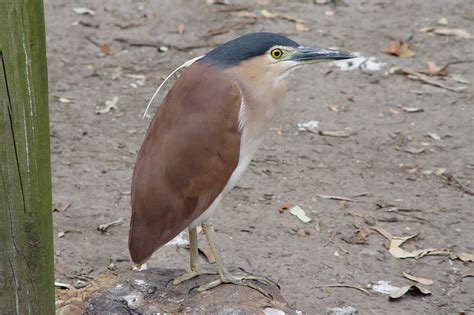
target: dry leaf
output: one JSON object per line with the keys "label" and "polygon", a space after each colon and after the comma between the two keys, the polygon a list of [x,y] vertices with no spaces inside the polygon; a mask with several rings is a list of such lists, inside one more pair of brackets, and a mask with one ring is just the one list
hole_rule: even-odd
{"label": "dry leaf", "polygon": [[389,251],[394,257],[399,258],[414,258],[419,254],[419,250],[414,252],[409,252],[400,247],[402,245],[408,240],[409,240],[417,236],[419,234],[415,234],[410,236],[404,237],[400,237],[396,236],[394,237],[390,240]]}
{"label": "dry leaf", "polygon": [[101,109],[97,110],[96,109],[96,114],[102,114],[107,113],[111,111],[117,109],[116,104],[118,100],[118,97],[116,96],[115,95],[111,101],[107,100],[106,103],[105,107]]}
{"label": "dry leaf", "polygon": [[264,9],[260,11],[260,13],[263,17],[271,19],[275,18],[279,15],[276,13],[272,13],[265,9]]}
{"label": "dry leaf", "polygon": [[437,22],[437,24],[445,26],[448,25],[448,21],[446,17],[441,17]]}
{"label": "dry leaf", "polygon": [[279,209],[278,207],[278,212],[281,213],[282,213],[290,208],[291,205],[288,203],[284,203]]}
{"label": "dry leaf", "polygon": [[182,34],[185,33],[186,29],[186,28],[185,24],[181,23],[180,23],[177,28],[177,30],[178,34]]}
{"label": "dry leaf", "polygon": [[402,151],[413,154],[419,154],[425,152],[426,149],[424,148],[407,148]]}
{"label": "dry leaf", "polygon": [[454,260],[457,259],[461,260],[463,262],[474,262],[474,254],[471,254],[463,252],[461,253],[455,253],[450,255],[450,259]]}
{"label": "dry leaf", "polygon": [[[371,229],[377,232],[386,238],[387,240],[391,240],[393,237],[393,235],[389,232],[383,228],[378,226],[372,226]],[[387,247],[388,249],[388,246]]]}
{"label": "dry leaf", "polygon": [[85,15],[87,14],[93,16],[95,15],[95,11],[92,10],[87,8],[79,7],[75,7],[77,8],[73,8],[73,11],[77,14],[81,15]]}
{"label": "dry leaf", "polygon": [[298,32],[307,32],[311,30],[304,24],[302,23],[295,23],[295,27]]}
{"label": "dry leaf", "polygon": [[312,219],[306,215],[306,214],[303,209],[299,206],[294,206],[294,207],[290,209],[290,213],[295,216],[301,221],[304,223],[308,223],[312,221]]}
{"label": "dry leaf", "polygon": [[425,111],[421,108],[413,107],[406,107],[402,105],[398,106],[404,111],[410,113],[424,112]]}
{"label": "dry leaf", "polygon": [[418,30],[421,32],[430,32],[438,35],[449,36],[453,36],[461,38],[468,39],[472,38],[472,36],[470,33],[463,29],[457,29],[438,27],[425,27]]}
{"label": "dry leaf", "polygon": [[447,255],[450,253],[448,249],[435,249],[433,248],[416,250],[412,252],[407,251],[400,247],[406,242],[406,241],[413,238],[419,234],[414,235],[405,237],[399,237],[395,236],[390,240],[389,251],[394,257],[402,259],[409,258],[413,258],[418,259],[428,255]]}
{"label": "dry leaf", "polygon": [[334,112],[341,112],[342,110],[342,106],[340,105],[330,105],[328,106],[329,110],[330,110]]}
{"label": "dry leaf", "polygon": [[369,229],[365,227],[361,227],[356,230],[354,234],[349,241],[352,244],[367,244],[367,237],[370,233],[370,231]]}
{"label": "dry leaf", "polygon": [[427,285],[431,285],[434,283],[433,280],[420,277],[417,277],[409,274],[405,272],[402,272],[402,275],[406,278],[413,281],[417,282],[421,284]]}
{"label": "dry leaf", "polygon": [[384,53],[398,56],[402,58],[408,58],[414,56],[416,53],[412,50],[409,48],[408,44],[402,41],[392,41],[387,48],[382,49],[383,54]]}
{"label": "dry leaf", "polygon": [[430,61],[430,62],[427,63],[428,71],[428,73],[432,76],[438,76],[440,74],[441,70],[436,64]]}
{"label": "dry leaf", "polygon": [[101,53],[106,55],[110,53],[110,46],[107,44],[103,44],[99,46],[100,50],[100,54]]}
{"label": "dry leaf", "polygon": [[441,138],[438,134],[429,132],[426,134],[430,137],[435,140],[441,140]]}
{"label": "dry leaf", "polygon": [[343,131],[319,131],[319,135],[323,136],[338,137],[343,137],[343,138],[351,136],[353,134]]}
{"label": "dry leaf", "polygon": [[304,237],[310,235],[310,232],[302,228],[298,228],[300,229],[296,230],[296,234],[301,237]]}
{"label": "dry leaf", "polygon": [[73,103],[74,101],[67,98],[61,97],[59,97],[58,100],[62,103]]}
{"label": "dry leaf", "polygon": [[390,294],[389,299],[393,300],[398,299],[402,297],[409,292],[416,293],[423,295],[430,295],[431,293],[432,292],[425,288],[418,285],[411,285],[403,287],[402,287],[398,290],[397,291]]}

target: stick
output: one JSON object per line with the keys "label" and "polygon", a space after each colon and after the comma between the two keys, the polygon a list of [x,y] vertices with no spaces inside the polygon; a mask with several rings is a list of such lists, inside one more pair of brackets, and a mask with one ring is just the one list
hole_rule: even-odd
{"label": "stick", "polygon": [[369,291],[368,291],[365,289],[364,288],[353,285],[345,284],[325,284],[321,285],[316,285],[315,287],[319,288],[330,287],[345,287],[355,289],[365,293],[365,294],[370,295]]}

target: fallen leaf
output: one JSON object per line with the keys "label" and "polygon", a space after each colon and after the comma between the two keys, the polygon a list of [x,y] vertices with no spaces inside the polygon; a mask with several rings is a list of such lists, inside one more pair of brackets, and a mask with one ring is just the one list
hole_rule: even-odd
{"label": "fallen leaf", "polygon": [[341,105],[330,105],[328,106],[329,110],[331,110],[333,112],[341,112],[342,110],[343,109]]}
{"label": "fallen leaf", "polygon": [[123,218],[119,218],[119,219],[108,223],[102,224],[101,223],[98,227],[97,225],[97,230],[103,233],[106,233],[110,227],[121,224],[123,220]]}
{"label": "fallen leaf", "polygon": [[380,50],[384,53],[398,56],[402,58],[408,58],[414,56],[416,53],[412,50],[409,48],[408,44],[402,41],[392,41],[387,48]]}
{"label": "fallen leaf", "polygon": [[418,236],[418,234],[414,234],[414,235],[403,237],[394,236],[390,241],[389,250],[390,254],[397,258],[412,258],[416,257],[419,253],[419,251],[411,252],[404,250],[404,249],[400,247],[408,240],[412,239],[417,236]]}
{"label": "fallen leaf", "polygon": [[107,113],[111,111],[117,109],[116,104],[118,100],[118,97],[116,96],[115,95],[111,101],[107,100],[106,103],[105,107],[101,109],[97,110],[96,109],[96,114],[102,114]]}
{"label": "fallen leaf", "polygon": [[448,25],[448,21],[446,17],[441,17],[437,22],[438,25],[442,25],[444,26]]}
{"label": "fallen leaf", "polygon": [[417,236],[418,234],[405,237],[399,237],[395,236],[390,240],[389,249],[390,254],[395,257],[402,259],[409,258],[413,258],[418,259],[428,255],[447,255],[451,252],[447,249],[437,249],[433,248],[416,250],[412,252],[407,251],[401,247],[406,241],[411,239]]}
{"label": "fallen leaf", "polygon": [[402,151],[413,154],[419,154],[425,152],[426,149],[424,148],[407,148]]}
{"label": "fallen leaf", "polygon": [[69,231],[67,230],[63,231],[62,231],[58,233],[57,237],[60,238],[64,237]]}
{"label": "fallen leaf", "polygon": [[281,213],[282,213],[290,208],[291,205],[289,203],[285,203],[280,207],[278,208],[278,212]]}
{"label": "fallen leaf", "polygon": [[435,171],[435,175],[437,176],[441,176],[446,173],[446,168],[439,168]]}
{"label": "fallen leaf", "polygon": [[349,243],[354,244],[367,244],[367,237],[370,233],[370,231],[369,229],[365,227],[360,227],[362,228],[359,228],[355,231],[353,236],[349,239]]}
{"label": "fallen leaf", "polygon": [[53,212],[62,212],[67,210],[71,205],[71,203],[69,202],[63,205],[57,205],[53,208]]}
{"label": "fallen leaf", "polygon": [[402,272],[402,275],[406,278],[413,281],[417,282],[421,284],[427,285],[431,285],[434,283],[433,280],[425,278],[414,276],[405,272]]}
{"label": "fallen leaf", "polygon": [[227,5],[228,3],[228,1],[226,0],[206,0],[206,3],[209,5],[215,5],[213,4],[220,5]]}
{"label": "fallen leaf", "polygon": [[95,11],[92,10],[87,8],[79,7],[75,7],[77,8],[73,8],[73,11],[77,14],[81,15],[85,15],[87,14],[93,16],[95,15]]}
{"label": "fallen leaf", "polygon": [[299,206],[294,206],[294,207],[290,209],[290,213],[295,216],[301,221],[304,223],[308,223],[312,221],[312,219],[306,215],[306,214],[303,209]]}
{"label": "fallen leaf", "polygon": [[[407,76],[408,79],[420,81],[424,83],[443,88],[450,91],[456,92],[460,92],[466,89],[466,87],[454,87],[447,85],[442,82],[420,72],[407,68],[400,68],[394,67],[387,72],[390,74],[402,74]],[[445,70],[445,67],[441,68]]]}
{"label": "fallen leaf", "polygon": [[393,235],[389,232],[383,228],[379,226],[373,226],[369,228],[377,232],[386,238],[387,240],[391,240],[393,237]]}
{"label": "fallen leaf", "polygon": [[70,99],[62,97],[59,97],[58,100],[62,103],[73,103],[74,101]]}
{"label": "fallen leaf", "polygon": [[404,111],[410,113],[424,112],[424,109],[415,107],[406,107],[402,105],[398,106]]}
{"label": "fallen leaf", "polygon": [[352,133],[349,133],[345,131],[319,131],[319,135],[323,136],[336,137],[344,137],[342,138],[348,137],[352,135]]}
{"label": "fallen leaf", "polygon": [[409,292],[424,295],[428,295],[433,294],[429,290],[425,288],[418,285],[411,285],[403,287],[402,287],[398,290],[390,294],[389,298],[390,300],[394,300],[398,299],[402,297]]}
{"label": "fallen leaf", "polygon": [[182,34],[185,33],[186,29],[186,28],[185,24],[181,23],[180,23],[177,28],[177,30],[178,34]]}
{"label": "fallen leaf", "polygon": [[450,255],[450,259],[454,260],[457,259],[461,260],[463,262],[474,262],[474,254],[471,254],[463,252],[461,253],[454,253]]}
{"label": "fallen leaf", "polygon": [[440,74],[441,70],[436,64],[430,61],[430,62],[427,63],[428,71],[428,73],[432,76],[438,76]]}
{"label": "fallen leaf", "polygon": [[264,9],[260,11],[260,13],[263,17],[273,19],[271,18],[275,18],[279,15],[276,13],[272,13],[265,9]]}
{"label": "fallen leaf", "polygon": [[301,236],[299,237],[304,237],[310,235],[310,232],[302,228],[300,228],[296,230],[296,235]]}
{"label": "fallen leaf", "polygon": [[425,27],[418,30],[421,32],[430,32],[438,35],[449,36],[453,36],[461,38],[468,39],[472,38],[472,35],[467,31],[463,29],[456,29],[440,27]]}
{"label": "fallen leaf", "polygon": [[309,32],[310,30],[305,24],[301,23],[295,23],[295,29],[299,32]]}
{"label": "fallen leaf", "polygon": [[99,46],[100,50],[100,54],[101,53],[106,55],[110,53],[110,46],[107,44],[103,44]]}
{"label": "fallen leaf", "polygon": [[434,140],[441,140],[441,138],[438,134],[429,132],[426,134]]}

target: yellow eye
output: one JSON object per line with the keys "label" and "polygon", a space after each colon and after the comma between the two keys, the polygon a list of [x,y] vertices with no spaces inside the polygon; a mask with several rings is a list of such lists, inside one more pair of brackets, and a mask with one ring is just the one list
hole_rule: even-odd
{"label": "yellow eye", "polygon": [[281,49],[277,48],[278,49],[273,49],[271,52],[271,56],[275,59],[280,59],[282,57],[283,53],[283,51]]}

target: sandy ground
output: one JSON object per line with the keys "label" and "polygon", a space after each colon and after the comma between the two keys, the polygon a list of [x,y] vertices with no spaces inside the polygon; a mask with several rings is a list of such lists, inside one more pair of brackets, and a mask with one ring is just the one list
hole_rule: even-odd
{"label": "sandy ground", "polygon": [[[454,61],[468,61],[474,59],[472,39],[421,32],[420,28],[428,26],[458,28],[474,34],[474,14],[472,2],[460,0],[441,1],[347,0],[321,5],[313,1],[228,1],[229,5],[210,5],[203,1],[139,1],[45,0],[49,68],[53,175],[56,273],[57,279],[79,287],[106,269],[129,266],[127,239],[130,210],[129,188],[134,161],[150,119],[141,120],[146,103],[161,80],[178,65],[236,36],[255,31],[270,31],[282,33],[307,46],[336,47],[376,58],[384,66],[378,71],[370,71],[364,66],[343,72],[333,65],[315,65],[291,74],[285,105],[238,187],[227,196],[215,218],[218,239],[228,264],[271,277],[280,284],[289,304],[307,314],[322,314],[329,308],[351,306],[363,314],[453,314],[474,312],[474,291],[473,264],[445,255],[400,259],[388,252],[386,238],[374,230],[381,228],[396,236],[419,235],[402,246],[408,251],[431,248],[448,250],[452,253],[474,253],[473,184],[474,173],[473,126],[473,96],[474,68],[472,62],[448,65],[443,77],[422,77],[455,89],[448,89],[409,79],[407,75],[388,74],[393,66],[426,72],[429,60],[440,67]],[[389,301],[388,295],[373,291],[370,286],[382,280],[398,287],[417,283],[403,277],[402,272],[432,280],[433,285],[424,285],[432,295],[408,295],[397,301]],[[188,251],[170,244],[155,253],[149,264],[165,268],[187,268]],[[406,59],[384,54],[380,51],[396,40],[405,40],[416,55]],[[286,204],[301,207],[313,221],[305,224],[287,211],[278,212]],[[312,132],[298,130],[297,123],[317,120],[320,125]],[[101,233],[96,226],[121,218],[122,222]],[[335,131],[347,137],[323,136],[320,131]],[[328,287],[333,284],[342,284],[367,289],[368,294],[351,287]],[[76,13],[73,8],[89,8],[95,15]],[[111,111],[104,110],[115,96],[118,100]],[[447,27],[437,24],[442,17],[448,22]],[[326,196],[344,197],[349,200],[333,200]]]}

